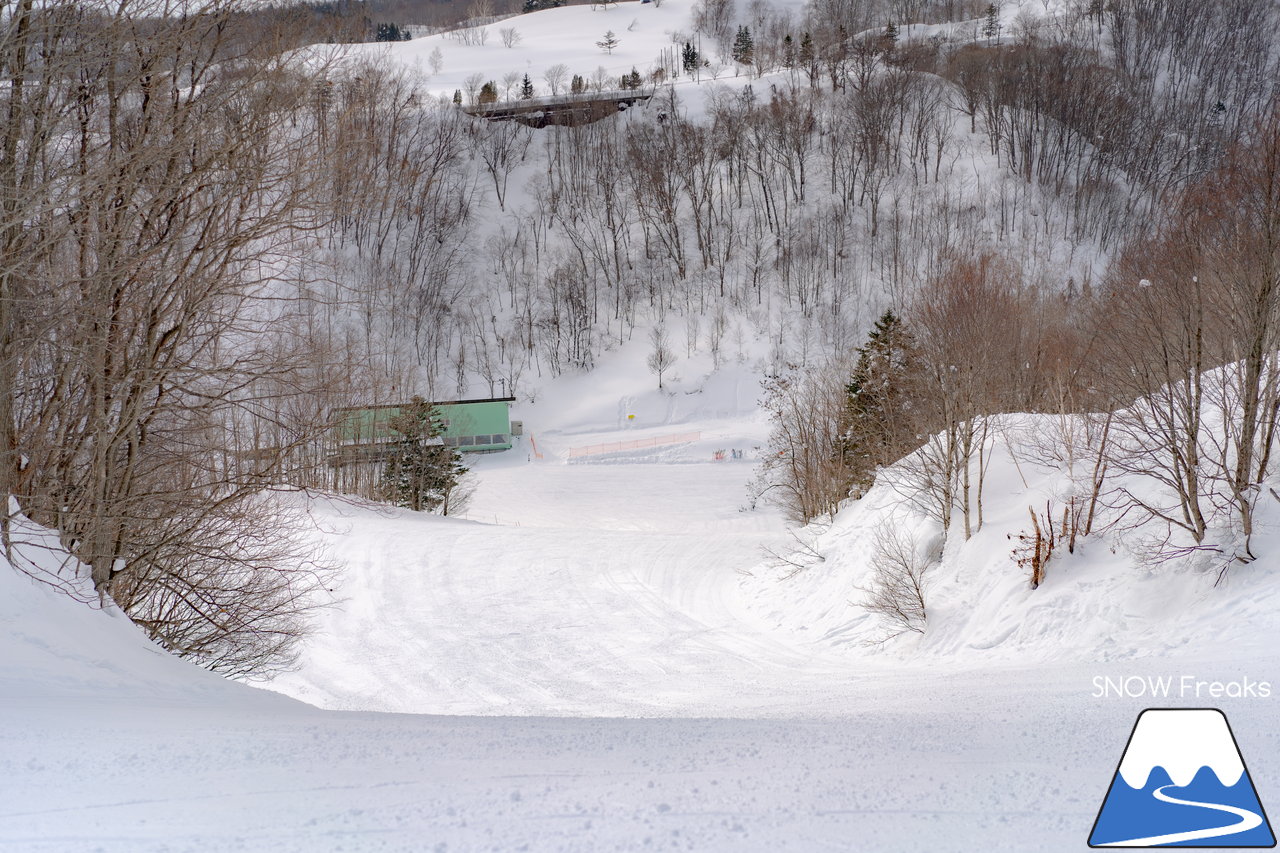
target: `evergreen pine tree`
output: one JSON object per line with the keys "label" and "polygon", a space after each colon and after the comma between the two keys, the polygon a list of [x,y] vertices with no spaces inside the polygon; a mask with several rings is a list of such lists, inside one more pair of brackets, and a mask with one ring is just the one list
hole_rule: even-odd
{"label": "evergreen pine tree", "polygon": [[733,45],[732,56],[736,63],[749,64],[754,60],[754,43],[749,28],[744,25],[739,27]]}
{"label": "evergreen pine tree", "polygon": [[899,317],[890,309],[879,318],[864,345],[857,350],[858,358],[846,389],[845,418],[840,451],[854,478],[852,485],[856,491],[864,491],[872,485],[877,467],[895,462],[915,446],[915,436],[910,423],[910,396],[915,367],[914,340]]}
{"label": "evergreen pine tree", "polygon": [[478,96],[478,103],[483,105],[495,103],[498,99],[498,92],[496,83],[493,81],[488,81],[482,86]]}
{"label": "evergreen pine tree", "polygon": [[897,44],[899,37],[899,30],[893,22],[890,22],[885,29],[882,37],[882,43],[885,51],[890,52],[894,50]]}
{"label": "evergreen pine tree", "polygon": [[384,42],[408,40],[408,34],[407,30],[402,30],[396,23],[377,23],[375,33],[375,41]]}
{"label": "evergreen pine tree", "polygon": [[1001,27],[999,20],[999,11],[996,5],[992,3],[987,8],[985,15],[986,19],[982,29],[982,34],[988,39],[997,37],[1000,31]]}
{"label": "evergreen pine tree", "polygon": [[442,431],[431,404],[417,396],[390,421],[390,427],[401,436],[384,466],[380,483],[385,499],[395,505],[418,511],[432,511],[447,506],[450,493],[467,470],[457,450],[444,444],[439,437]]}
{"label": "evergreen pine tree", "polygon": [[527,72],[523,77],[523,78],[520,88],[520,99],[531,99],[534,95],[534,86]]}
{"label": "evergreen pine tree", "polygon": [[522,7],[522,13],[528,13],[539,10],[542,6],[539,0],[524,0]]}
{"label": "evergreen pine tree", "polygon": [[700,58],[697,49],[689,42],[685,42],[682,51],[682,67],[685,73],[690,74],[694,73],[700,65]]}
{"label": "evergreen pine tree", "polygon": [[790,69],[796,67],[797,57],[794,41],[791,35],[787,34],[784,38],[783,43],[782,62],[784,67]]}
{"label": "evergreen pine tree", "polygon": [[570,87],[571,94],[577,95],[585,93],[587,89],[587,85],[585,80],[579,73],[572,76]]}
{"label": "evergreen pine tree", "polygon": [[816,53],[812,37],[809,32],[805,32],[802,36],[797,56],[799,66],[808,74],[811,86],[817,84],[819,69]]}
{"label": "evergreen pine tree", "polygon": [[597,46],[609,53],[619,45],[620,41],[612,30],[608,30],[602,40],[596,42]]}
{"label": "evergreen pine tree", "polygon": [[462,96],[460,89],[456,89],[453,95],[452,101],[456,105],[461,106],[463,101]]}

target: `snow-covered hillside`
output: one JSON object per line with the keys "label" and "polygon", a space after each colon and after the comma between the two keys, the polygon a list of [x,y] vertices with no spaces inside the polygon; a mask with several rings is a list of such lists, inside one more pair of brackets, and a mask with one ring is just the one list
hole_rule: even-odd
{"label": "snow-covered hillside", "polygon": [[[864,624],[851,606],[866,518],[876,512],[876,495],[851,509],[818,542],[828,560],[786,581],[768,578],[755,547],[786,545],[777,515],[736,510],[751,462],[709,460],[717,442],[587,464],[556,459],[565,448],[614,433],[620,397],[585,397],[558,422],[555,384],[522,413],[547,450],[541,460],[514,451],[484,460],[471,521],[319,501],[314,508],[348,564],[343,605],[329,612],[299,671],[273,686],[328,707],[485,714],[481,717],[321,712],[164,658],[118,615],[90,610],[5,568],[0,749],[0,849],[28,852],[83,850],[609,850],[613,849],[812,850],[858,843],[877,850],[1081,850],[1136,713],[1152,698],[1097,698],[1094,679],[1187,674],[1214,680],[1275,679],[1274,616],[1244,599],[1261,585],[1213,589],[1201,575],[1172,586],[1199,603],[1161,620],[1162,597],[1142,599],[1158,582],[1091,548],[1059,566],[1035,593],[1011,566],[1000,531],[1024,497],[1002,475],[988,523],[991,534],[948,556],[936,595],[938,636],[878,653],[852,642]],[[1280,785],[1280,741],[1271,732],[1270,701],[1221,697],[1263,799]],[[719,396],[640,429],[694,429],[748,446],[763,433],[758,416],[732,407],[731,381]],[[643,411],[647,378],[630,383],[630,404]],[[1204,698],[1175,696],[1158,704],[1204,704]],[[614,384],[625,388],[627,365],[613,365]]]}
{"label": "snow-covered hillside", "polygon": [[[550,95],[550,87],[543,78],[547,69],[559,63],[588,78],[601,67],[612,82],[635,67],[644,73],[654,66],[663,51],[670,51],[685,40],[695,38],[691,24],[692,1],[674,0],[657,4],[632,0],[595,7],[586,5],[549,9],[502,20],[486,27],[485,44],[465,44],[456,31],[400,42],[354,46],[353,57],[385,57],[408,65],[426,76],[430,93],[449,99],[455,90],[468,91],[467,78],[477,74],[500,83],[507,73],[527,74],[539,94]],[[611,30],[618,37],[618,46],[608,53],[596,44]],[[520,37],[511,48],[505,46],[499,32],[508,27],[514,29]],[[440,70],[433,68],[431,54],[439,50]],[[560,81],[561,92],[568,92],[569,79]]]}
{"label": "snow-covered hillside", "polygon": [[[1033,460],[1033,441],[1062,427],[1049,416],[1006,416],[992,432],[982,529],[966,542],[957,531],[925,582],[929,615],[926,631],[879,643],[892,631],[864,607],[876,537],[886,524],[936,539],[939,528],[918,515],[904,495],[883,483],[834,519],[790,533],[767,499],[749,510],[748,486],[767,440],[768,424],[746,392],[755,382],[743,367],[702,376],[693,371],[660,393],[643,367],[643,347],[625,347],[587,376],[557,380],[515,411],[530,433],[515,450],[476,461],[479,485],[466,522],[324,500],[315,507],[330,544],[348,565],[344,605],[321,615],[322,635],[310,643],[298,671],[279,678],[272,687],[326,708],[462,714],[683,715],[795,713],[798,697],[820,709],[852,700],[869,674],[1041,665],[1047,662],[1089,664],[1169,656],[1241,662],[1268,651],[1280,628],[1271,558],[1231,568],[1221,583],[1208,559],[1155,568],[1139,559],[1142,529],[1082,538],[1073,554],[1060,547],[1037,590],[1013,558],[1014,537],[1029,527],[1028,508],[1060,500],[1072,485],[1064,468]],[[666,436],[692,440],[575,457],[572,448]],[[1261,528],[1276,531],[1280,516],[1265,507]]]}
{"label": "snow-covered hillside", "polygon": [[[22,518],[14,565],[0,559],[0,853],[291,851],[877,851],[1082,851],[1138,713],[1149,706],[1222,709],[1263,804],[1280,793],[1278,551],[1280,498],[1259,497],[1254,562],[1227,565],[1207,551],[1158,567],[1140,553],[1158,529],[1101,529],[1056,553],[1037,589],[1011,553],[1034,512],[1081,489],[1045,446],[1064,420],[1021,413],[990,418],[981,529],[947,538],[885,479],[827,521],[790,529],[757,476],[772,427],[760,405],[761,378],[794,361],[810,366],[853,351],[882,302],[902,302],[951,255],[998,252],[1026,287],[1074,297],[1178,179],[1154,169],[1205,147],[1238,113],[1182,135],[1152,121],[1150,152],[1059,122],[1049,92],[1034,104],[990,98],[990,129],[962,103],[958,56],[983,38],[975,21],[901,28],[900,39],[937,47],[931,72],[869,52],[862,88],[788,70],[757,76],[720,60],[677,82],[678,114],[651,105],[581,129],[491,124],[424,100],[386,63],[359,81],[334,74],[296,117],[316,124],[332,226],[318,230],[293,284],[282,260],[279,297],[307,290],[279,322],[308,332],[276,341],[296,360],[326,369],[254,376],[319,386],[304,417],[322,442],[333,405],[512,393],[524,433],[511,451],[472,458],[476,491],[464,514],[448,518],[297,487],[279,493],[315,525],[299,537],[339,563],[332,605],[318,611],[295,668],[265,685],[228,681],[163,652],[111,604],[104,607],[55,534]],[[541,90],[550,64],[599,80],[653,64],[692,33],[694,0],[558,8],[491,24],[487,32],[350,48],[345,57],[418,67],[435,97],[527,75]],[[937,557],[923,578],[928,620],[900,636],[866,608],[879,538],[888,529]],[[1023,0],[1002,4],[997,21],[1008,35],[1062,24],[1052,59],[1082,30],[1091,75],[1114,46],[1076,2]],[[23,420],[59,466],[105,437],[141,454],[168,412],[159,409],[118,434],[84,434],[72,449],[53,439],[102,414],[89,403]],[[211,444],[175,443],[178,473],[135,484],[130,510],[187,469],[252,457],[261,445],[223,447]],[[61,338],[22,361],[24,405],[69,375],[38,372]],[[1015,143],[1069,148],[1079,173],[1067,179]],[[47,519],[83,481],[72,478],[41,494]],[[111,326],[111,312],[79,315],[60,334]],[[1184,83],[1193,75],[1155,47],[1144,57]],[[1034,113],[1040,141],[1015,133],[1014,105]],[[1125,132],[1141,140],[1150,118],[1138,98]],[[662,381],[649,366],[662,332],[671,335]],[[1178,778],[1197,768],[1142,751],[1142,767],[1174,761]],[[611,54],[595,45],[608,28],[621,40]],[[1141,169],[1164,176],[1131,193]],[[1194,112],[1196,92],[1166,102]],[[74,257],[70,240],[49,257]]]}
{"label": "snow-covered hillside", "polygon": [[111,603],[100,610],[91,584],[80,567],[58,547],[56,536],[18,517],[14,536],[22,541],[16,561],[23,571],[0,561],[0,624],[4,625],[0,671],[5,706],[13,710],[22,707],[41,713],[52,708],[111,702],[127,706],[173,705],[186,706],[236,704],[249,708],[280,709],[299,706],[292,702],[271,701],[259,692],[246,690],[220,677],[183,662],[147,641],[139,629]]}
{"label": "snow-covered hillside", "polygon": [[904,636],[880,646],[890,630],[861,607],[874,576],[869,559],[883,525],[914,531],[921,546],[938,537],[938,527],[921,517],[899,491],[883,483],[838,515],[830,526],[817,525],[802,536],[813,553],[797,555],[808,567],[784,582],[777,579],[787,571],[761,569],[751,584],[753,608],[773,625],[839,646],[869,651],[874,659],[904,660],[932,667],[1040,660],[1113,661],[1146,656],[1182,655],[1247,659],[1250,655],[1266,653],[1280,634],[1275,549],[1280,528],[1280,506],[1261,504],[1259,526],[1266,536],[1268,556],[1251,563],[1229,565],[1221,575],[1224,559],[1211,553],[1158,565],[1146,553],[1158,528],[1126,528],[1081,539],[1072,554],[1062,545],[1056,550],[1041,586],[1032,590],[1028,571],[1017,566],[1013,555],[1018,534],[1031,530],[1030,508],[1042,516],[1049,500],[1060,509],[1073,486],[1064,468],[1032,462],[1031,441],[1060,427],[1055,416],[1003,417],[995,434],[986,490],[984,527],[968,541],[955,534],[927,578],[928,627],[924,635]]}
{"label": "snow-covered hillside", "polygon": [[[754,78],[752,70],[720,52],[697,32],[695,17],[699,12],[695,0],[662,0],[658,2],[624,1],[546,9],[503,19],[488,24],[397,42],[364,44],[348,47],[350,59],[388,59],[412,68],[424,78],[427,92],[447,100],[456,91],[469,92],[468,77],[501,83],[507,74],[528,75],[538,96],[553,95],[545,76],[548,69],[559,64],[589,80],[600,69],[610,89],[619,76],[635,68],[644,75],[678,61],[684,42],[702,45],[708,64],[696,74],[674,81],[681,92],[699,101],[696,90],[709,83],[746,84]],[[981,20],[934,25],[903,24],[899,34],[904,41],[926,42],[931,38],[979,40]],[[1039,0],[1016,0],[1000,5],[1001,26],[1010,30],[1020,14],[1030,22],[1063,14],[1062,3]],[[801,0],[779,0],[769,3],[769,9],[799,22],[807,5]],[[771,73],[759,82],[763,86],[795,79],[793,75]],[[609,30],[617,36],[619,45],[608,52],[598,44]],[[502,30],[514,30],[518,37],[507,47]],[[741,21],[750,21],[760,10],[737,12]],[[558,95],[568,91],[569,78],[560,81]],[[519,92],[506,93],[500,84],[499,94],[513,100]]]}
{"label": "snow-covered hillside", "polygon": [[[854,642],[872,632],[854,605],[867,526],[883,499],[875,493],[840,516],[815,544],[828,559],[785,581],[761,562],[761,543],[784,553],[789,539],[773,511],[739,512],[752,460],[712,460],[716,448],[753,450],[766,426],[745,400],[746,374],[686,375],[665,395],[651,390],[639,347],[602,368],[601,394],[589,395],[572,380],[552,384],[519,412],[539,444],[483,459],[470,521],[315,499],[325,536],[348,562],[341,606],[328,611],[298,670],[272,686],[336,711],[326,713],[165,658],[118,615],[95,611],[4,569],[0,726],[0,851],[639,850],[813,850],[857,844],[883,851],[1058,851],[1082,848],[1136,712],[1149,704],[1203,706],[1206,696],[1099,698],[1095,678],[1194,676],[1204,680],[1274,680],[1279,664],[1260,562],[1216,590],[1204,575],[1152,578],[1096,542],[1051,569],[1047,583],[1033,593],[1011,562],[1003,532],[1053,477],[1028,473],[1025,487],[1004,458],[993,475],[987,530],[945,559],[932,592],[936,632],[875,651]],[[1280,784],[1280,740],[1271,733],[1269,700],[1221,697],[1264,801]],[[583,442],[663,431],[702,433],[700,442],[569,463],[566,450]],[[370,713],[370,709],[456,714],[452,716]]]}
{"label": "snow-covered hillside", "polygon": [[[900,61],[875,52],[841,66],[780,64],[783,34],[794,44],[832,22],[794,2],[732,9],[733,23],[754,27],[765,63],[734,63],[712,36],[696,34],[700,5],[690,0],[551,8],[490,23],[484,45],[455,31],[399,42],[317,49],[336,64],[323,66],[335,99],[332,123],[352,125],[336,135],[332,158],[367,174],[371,197],[357,201],[338,174],[333,181],[345,224],[357,208],[376,228],[338,226],[315,259],[334,280],[308,321],[326,330],[327,346],[351,348],[348,360],[380,365],[360,390],[388,395],[409,385],[433,398],[535,393],[542,377],[589,368],[613,349],[664,324],[674,347],[721,355],[742,339],[759,343],[771,366],[819,363],[856,345],[884,306],[901,303],[955,257],[991,254],[1017,265],[1023,280],[1049,291],[1074,293],[1096,284],[1150,199],[1085,127],[1065,126],[1056,113],[1034,123],[1044,137],[1017,160],[997,103],[988,117],[956,82],[967,49],[990,61],[1000,52],[973,20],[899,25]],[[591,93],[612,90],[633,67],[645,78],[642,94],[653,99],[587,126],[532,128],[470,116],[483,84],[493,82],[499,102],[518,101],[526,74],[537,98],[564,96],[576,75]],[[1060,3],[1000,3],[1000,22],[1011,38],[1034,24],[1092,64],[1098,36]],[[850,40],[875,44],[882,32],[865,20]],[[681,54],[686,41],[708,64],[684,69]],[[596,45],[608,28],[621,40],[611,54]],[[1071,166],[1046,166],[1069,161],[1053,146],[1070,143]],[[509,49],[499,36],[504,29],[521,34]],[[1076,186],[1088,176],[1088,199],[1075,199]]]}

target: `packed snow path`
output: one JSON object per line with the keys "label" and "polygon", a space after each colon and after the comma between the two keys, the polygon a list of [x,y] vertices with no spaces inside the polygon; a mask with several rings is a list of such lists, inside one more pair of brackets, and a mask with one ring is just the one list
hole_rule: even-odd
{"label": "packed snow path", "polygon": [[[902,714],[897,708],[912,706],[915,687],[862,703],[840,720],[494,718],[319,712],[301,707],[200,706],[107,702],[44,710],[36,716],[0,707],[0,851],[5,853],[337,853],[337,851],[883,851],[883,853],[1081,850],[1130,717],[1118,706],[1075,720],[1042,697],[973,703],[984,686],[973,683],[931,690],[933,698]],[[1120,743],[1092,742],[1091,727],[1119,733]]]}
{"label": "packed snow path", "polygon": [[[648,466],[655,480],[634,466],[549,466],[533,480],[527,466],[486,470],[487,494],[474,508],[476,518],[497,517],[498,525],[317,505],[334,544],[355,560],[347,605],[327,614],[326,633],[289,689],[334,704],[475,709],[486,717],[327,712],[217,678],[156,651],[122,617],[93,612],[4,568],[0,579],[0,851],[18,853],[155,853],[175,851],[591,851],[624,850],[770,851],[873,850],[887,853],[1082,850],[1135,715],[1151,698],[1095,698],[1093,678],[1184,672],[1222,678],[1277,678],[1274,654],[972,669],[870,667],[852,655],[757,628],[738,610],[736,568],[755,559],[755,544],[779,535],[776,525],[717,496],[745,471],[709,465]],[[1280,788],[1280,748],[1271,700],[1223,700],[1264,802]],[[497,716],[503,709],[573,716]]]}
{"label": "packed snow path", "polygon": [[471,515],[497,518],[494,525],[326,503],[319,511],[337,555],[347,563],[343,605],[325,616],[323,634],[311,641],[301,671],[280,678],[273,687],[326,708],[462,714],[683,715],[792,713],[813,705],[811,693],[859,681],[846,656],[822,644],[797,641],[754,622],[743,605],[738,573],[760,562],[765,543],[781,550],[787,542],[776,514],[738,512],[749,464],[512,466],[483,469],[482,493]]}
{"label": "packed snow path", "polygon": [[[174,851],[607,851],[611,850],[955,852],[1082,850],[1138,711],[1150,705],[1203,706],[1207,698],[1097,697],[1095,678],[1178,676],[1280,682],[1273,632],[1256,609],[1204,610],[1197,632],[1253,629],[1252,643],[1207,646],[1193,642],[1148,658],[1063,663],[1034,658],[1000,666],[900,660],[837,644],[803,614],[826,601],[842,607],[846,588],[808,598],[795,622],[760,624],[745,596],[777,593],[777,608],[787,609],[783,587],[762,576],[744,587],[739,572],[759,563],[761,543],[783,548],[791,540],[770,511],[739,512],[750,462],[710,463],[702,447],[685,462],[571,465],[501,457],[484,461],[470,522],[319,500],[311,504],[337,557],[349,561],[341,606],[328,610],[299,670],[272,686],[322,706],[361,711],[321,711],[278,695],[218,679],[150,647],[122,616],[95,612],[0,567],[0,853],[170,853]],[[1274,726],[1273,698],[1213,699],[1229,716],[1264,804],[1280,792],[1280,738]],[[1022,620],[1034,629],[1046,614],[1029,610]],[[432,712],[428,714],[367,713],[371,709]]]}

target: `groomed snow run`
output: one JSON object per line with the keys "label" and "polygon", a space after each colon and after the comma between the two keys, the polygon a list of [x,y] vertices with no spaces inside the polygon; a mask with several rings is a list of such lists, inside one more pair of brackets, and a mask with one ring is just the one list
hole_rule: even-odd
{"label": "groomed snow run", "polygon": [[[1280,740],[1274,735],[1274,698],[1097,693],[1100,678],[1132,686],[1154,677],[1277,682],[1276,633],[1262,564],[1239,571],[1224,590],[1193,571],[1156,583],[1102,546],[1060,565],[1034,593],[1009,560],[1003,528],[1048,481],[994,471],[988,536],[948,552],[938,570],[936,632],[874,648],[853,640],[873,633],[855,603],[875,495],[845,511],[827,531],[804,531],[825,558],[789,580],[762,561],[761,544],[783,552],[791,539],[773,510],[739,511],[767,425],[754,408],[750,372],[727,370],[703,380],[692,364],[661,394],[634,368],[644,353],[625,349],[597,375],[559,380],[517,411],[538,442],[478,462],[479,489],[467,520],[426,516],[312,497],[323,535],[348,564],[340,605],[326,612],[298,670],[271,685],[295,698],[225,681],[160,653],[120,614],[91,608],[3,566],[0,572],[0,852],[169,851],[605,851],[1081,851],[1136,717],[1144,707],[1221,707],[1227,715],[1264,804],[1280,789]],[[692,433],[699,439],[568,462],[570,448],[621,438]],[[712,461],[717,449],[743,449],[747,459]],[[1095,620],[1070,633],[1082,613]]]}

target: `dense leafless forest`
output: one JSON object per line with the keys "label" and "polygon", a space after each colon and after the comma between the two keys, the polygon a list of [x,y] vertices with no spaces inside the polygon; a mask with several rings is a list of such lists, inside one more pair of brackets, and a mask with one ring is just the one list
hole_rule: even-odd
{"label": "dense leafless forest", "polygon": [[[1071,3],[1065,13],[983,30],[986,4],[961,0],[815,0],[803,15],[777,13],[762,1],[698,0],[698,42],[728,55],[741,25],[755,35],[738,77],[689,97],[663,82],[704,73],[699,62],[643,68],[648,106],[597,122],[539,129],[478,118],[428,95],[409,69],[350,60],[339,45],[301,51],[295,31],[223,2],[0,0],[0,489],[93,569],[94,583],[169,648],[235,674],[280,664],[326,569],[275,486],[329,487],[324,436],[333,407],[468,393],[527,395],[540,378],[590,368],[603,351],[659,325],[674,348],[745,359],[749,340],[768,340],[766,399],[789,455],[774,477],[798,521],[826,514],[884,465],[927,442],[901,486],[949,526],[956,507],[965,533],[981,525],[981,467],[987,416],[1006,411],[1123,412],[1082,443],[1095,471],[1144,468],[1172,491],[1173,502],[1094,489],[1092,496],[1165,521],[1195,548],[1225,516],[1248,535],[1280,408],[1273,367],[1280,336],[1280,123],[1275,3],[1119,0]],[[974,39],[909,38],[907,24],[973,20]],[[894,388],[851,411],[849,384]],[[1206,399],[1226,415],[1201,424]],[[276,23],[313,11],[272,10]]]}

